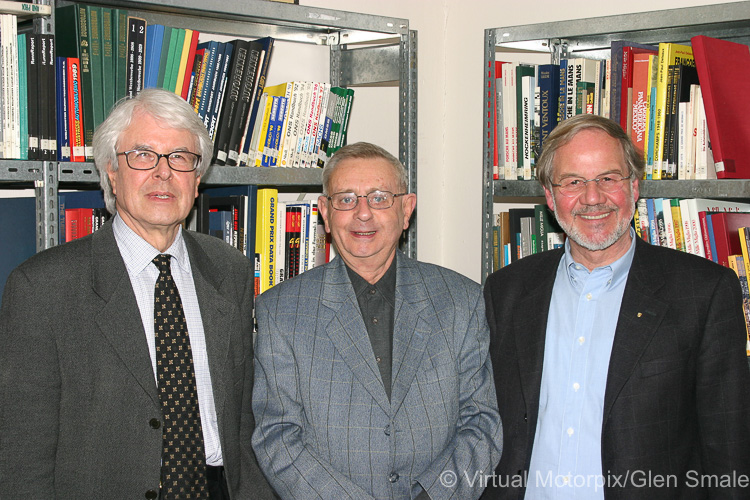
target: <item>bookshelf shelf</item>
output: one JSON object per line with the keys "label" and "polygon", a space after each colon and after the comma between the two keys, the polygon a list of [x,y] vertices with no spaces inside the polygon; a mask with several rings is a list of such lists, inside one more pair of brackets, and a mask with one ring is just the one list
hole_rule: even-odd
{"label": "bookshelf shelf", "polygon": [[[493,66],[497,55],[499,60],[508,54],[513,54],[512,60],[521,61],[528,57],[536,61],[559,63],[561,58],[578,57],[601,59],[609,55],[610,42],[617,40],[626,40],[641,43],[675,42],[689,45],[691,37],[700,34],[750,45],[750,1],[737,2],[640,13],[518,26],[491,28],[485,30],[485,68]],[[492,263],[492,248],[491,243],[493,203],[511,199],[516,202],[545,196],[538,181],[492,180],[492,147],[490,126],[484,119],[483,176],[482,280],[490,274]],[[750,180],[679,180],[675,181],[640,181],[640,193],[641,197],[669,197],[733,199],[748,199],[750,195]],[[494,88],[493,83],[486,76],[483,96],[491,95]],[[490,111],[492,102],[485,98],[484,117]]]}
{"label": "bookshelf shelf", "polygon": [[[330,69],[329,82],[335,86],[397,86],[399,90],[399,158],[408,169],[410,189],[416,190],[417,114],[417,73],[416,68],[417,32],[409,29],[409,20],[258,0],[224,0],[216,3],[203,0],[182,0],[176,3],[159,0],[122,1],[118,0],[93,0],[85,2],[73,2],[65,0],[39,0],[53,13],[33,19],[33,31],[37,33],[54,33],[67,27],[55,25],[54,8],[76,3],[127,9],[130,15],[146,19],[147,23],[194,29],[219,36],[253,38],[270,36],[277,40],[321,46],[324,54],[328,53]],[[58,220],[57,187],[93,189],[99,182],[98,173],[92,163],[24,161],[0,159],[0,188],[36,187],[39,250],[56,245],[58,234],[54,222]],[[254,184],[289,188],[304,187],[320,190],[322,180],[321,169],[250,168],[214,166],[202,181],[201,186],[241,185]],[[416,224],[411,224],[401,248],[410,256],[416,257]],[[284,61],[280,59],[270,63],[283,65]]]}

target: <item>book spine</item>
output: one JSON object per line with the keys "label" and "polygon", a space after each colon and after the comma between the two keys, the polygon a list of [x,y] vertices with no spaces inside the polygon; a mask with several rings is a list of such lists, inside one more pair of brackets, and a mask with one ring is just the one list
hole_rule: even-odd
{"label": "book spine", "polygon": [[85,161],[85,152],[83,120],[82,114],[83,104],[83,98],[81,90],[80,65],[78,58],[68,58],[68,88],[69,92],[68,99],[70,122],[71,152],[71,161],[77,162],[81,162]]}
{"label": "book spine", "polygon": [[104,117],[108,116],[114,106],[116,98],[115,65],[116,65],[115,40],[116,35],[113,32],[113,24],[112,19],[113,13],[113,9],[106,7],[101,7],[100,20],[101,54],[102,82],[103,108],[103,113]]}
{"label": "book spine", "polygon": [[236,117],[240,99],[243,88],[243,80],[248,59],[249,42],[242,40],[234,40],[234,53],[229,70],[227,87],[223,101],[221,111],[221,120],[217,128],[214,156],[215,163],[223,166],[226,162],[229,149],[229,142],[232,134],[232,130],[236,125]]}
{"label": "book spine", "polygon": [[39,64],[38,60],[40,56],[39,48],[40,40],[40,35],[30,34],[26,34],[27,46],[27,62],[28,100],[28,159],[33,160],[40,159],[39,142],[40,118],[39,113]]}
{"label": "book spine", "polygon": [[70,137],[69,118],[68,95],[69,97],[67,59],[64,57],[57,57],[56,76],[57,119],[57,157],[59,161],[70,161],[71,157],[70,148]]}

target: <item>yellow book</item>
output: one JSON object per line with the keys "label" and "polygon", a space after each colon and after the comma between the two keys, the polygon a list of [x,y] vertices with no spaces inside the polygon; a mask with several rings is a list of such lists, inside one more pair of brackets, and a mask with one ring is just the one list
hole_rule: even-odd
{"label": "yellow book", "polygon": [[257,195],[256,236],[256,253],[259,260],[259,267],[260,275],[259,286],[256,292],[260,294],[274,286],[276,282],[276,246],[278,238],[276,234],[278,201],[278,190],[274,188],[258,188]]}
{"label": "yellow book", "polygon": [[186,29],[181,53],[179,65],[174,92],[176,94],[181,96],[182,92],[188,57],[190,52],[190,48],[193,34],[193,30],[189,29]]}
{"label": "yellow book", "polygon": [[747,273],[743,255],[730,255],[728,258],[728,263],[730,268],[735,271],[741,284],[743,299],[743,311],[745,322],[747,338],[746,343],[746,355],[750,357],[750,292],[748,289]]}
{"label": "yellow book", "polygon": [[691,46],[672,43],[660,43],[659,48],[656,93],[656,98],[654,134],[654,157],[652,178],[656,180],[661,179],[667,168],[664,156],[666,100],[668,87],[668,69],[670,65],[681,64],[695,66],[695,62]]}

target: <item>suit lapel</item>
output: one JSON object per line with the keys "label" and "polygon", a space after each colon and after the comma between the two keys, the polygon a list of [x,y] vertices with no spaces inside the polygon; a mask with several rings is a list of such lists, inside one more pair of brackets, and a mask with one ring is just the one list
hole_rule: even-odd
{"label": "suit lapel", "polygon": [[390,414],[390,404],[386,395],[366,328],[350,281],[347,274],[342,258],[336,258],[326,269],[322,287],[321,304],[330,310],[332,314],[331,320],[326,322],[325,330],[334,347],[347,365],[354,376],[386,413]]}
{"label": "suit lapel", "polygon": [[394,319],[391,406],[393,414],[397,412],[404,400],[420,367],[427,344],[433,329],[428,319],[433,319],[438,316],[433,310],[426,308],[430,304],[424,282],[415,263],[399,252],[397,252],[397,269]]}
{"label": "suit lapel", "polygon": [[652,253],[648,244],[638,239],[636,243],[636,250],[624,292],[610,360],[606,385],[603,417],[605,422],[609,416],[614,403],[625,384],[633,375],[636,365],[655,334],[666,312],[667,305],[655,296],[655,292],[663,286],[665,281],[658,260],[658,256]]}
{"label": "suit lapel", "polygon": [[230,332],[238,330],[230,322],[230,318],[237,318],[236,305],[224,298],[219,291],[222,283],[225,278],[225,271],[214,264],[212,260],[198,243],[187,231],[182,231],[190,259],[191,267],[203,325],[213,391],[214,403],[218,415],[220,415],[225,403],[227,382],[230,376],[225,372],[231,364],[227,362],[230,343]]}
{"label": "suit lapel", "polygon": [[92,289],[103,301],[102,309],[95,319],[103,335],[108,341],[139,384],[155,403],[159,403],[150,355],[141,320],[140,313],[129,277],[115,240],[111,222],[92,234]]}
{"label": "suit lapel", "polygon": [[529,413],[529,421],[536,422],[539,402],[549,306],[556,276],[556,271],[563,254],[562,250],[557,250],[549,254],[549,258],[533,269],[533,273],[524,281],[524,291],[523,295],[516,304],[517,310],[513,316],[513,324],[510,330],[515,332],[515,346],[517,357],[519,373],[523,396]]}

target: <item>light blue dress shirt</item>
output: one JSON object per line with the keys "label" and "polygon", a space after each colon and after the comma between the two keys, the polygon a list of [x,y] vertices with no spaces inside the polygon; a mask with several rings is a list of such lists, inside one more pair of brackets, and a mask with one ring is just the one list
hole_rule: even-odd
{"label": "light blue dress shirt", "polygon": [[[165,254],[172,255],[171,272],[182,302],[191,346],[207,464],[213,466],[224,465],[219,439],[218,426],[207,354],[204,329],[188,253],[180,227],[175,240]],[[156,382],[156,355],[154,325],[154,287],[160,272],[152,261],[160,252],[138,235],[116,213],[113,223],[113,232],[121,255],[126,266],[140,312],[150,354],[152,367]]]}
{"label": "light blue dress shirt", "polygon": [[526,500],[551,499],[604,499],[601,453],[601,438],[604,398],[609,363],[622,297],[635,250],[635,234],[631,227],[632,244],[626,254],[610,265],[597,268],[590,272],[582,265],[575,262],[570,254],[570,242],[566,241],[564,255],[558,267],[551,299],[546,335],[538,417],[525,496]]}

